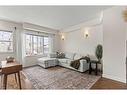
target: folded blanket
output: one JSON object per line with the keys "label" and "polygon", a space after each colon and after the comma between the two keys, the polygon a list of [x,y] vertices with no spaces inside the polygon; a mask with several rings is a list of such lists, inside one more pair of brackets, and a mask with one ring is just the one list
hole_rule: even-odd
{"label": "folded blanket", "polygon": [[90,62],[90,58],[88,56],[84,56],[86,57],[83,57],[79,59],[72,61],[71,60],[70,66],[78,70],[80,66],[80,60],[84,59],[84,61],[85,59],[88,64]]}

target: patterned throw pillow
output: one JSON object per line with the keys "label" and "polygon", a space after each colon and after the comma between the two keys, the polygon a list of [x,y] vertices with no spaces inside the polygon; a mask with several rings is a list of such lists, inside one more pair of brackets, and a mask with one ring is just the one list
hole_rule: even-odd
{"label": "patterned throw pillow", "polygon": [[65,58],[65,54],[62,52],[56,52],[57,58]]}

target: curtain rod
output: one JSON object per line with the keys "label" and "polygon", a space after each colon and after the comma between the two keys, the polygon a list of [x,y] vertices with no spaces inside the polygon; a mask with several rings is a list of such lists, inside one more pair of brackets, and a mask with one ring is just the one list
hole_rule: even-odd
{"label": "curtain rod", "polygon": [[55,35],[55,33],[49,33],[51,32],[46,33],[45,31],[37,30],[32,29],[28,28],[24,28],[24,30],[26,30],[36,32],[40,33],[49,34]]}

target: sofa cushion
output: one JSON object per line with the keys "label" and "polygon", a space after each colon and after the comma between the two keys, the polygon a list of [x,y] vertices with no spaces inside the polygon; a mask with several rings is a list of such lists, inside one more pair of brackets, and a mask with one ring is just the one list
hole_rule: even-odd
{"label": "sofa cushion", "polygon": [[70,61],[74,61],[72,59],[68,59],[67,62],[69,64],[72,62]]}
{"label": "sofa cushion", "polygon": [[75,53],[65,53],[65,57],[69,59],[72,59],[73,61]]}
{"label": "sofa cushion", "polygon": [[44,58],[39,58],[38,61],[41,62],[47,61],[56,60],[56,58],[43,57]]}
{"label": "sofa cushion", "polygon": [[65,58],[59,58],[58,61],[62,63],[67,63],[67,60],[69,59]]}
{"label": "sofa cushion", "polygon": [[73,60],[72,59],[62,58],[63,59],[59,59],[57,60],[61,63],[69,63]]}
{"label": "sofa cushion", "polygon": [[75,60],[79,59],[83,56],[79,54],[75,54],[74,59]]}

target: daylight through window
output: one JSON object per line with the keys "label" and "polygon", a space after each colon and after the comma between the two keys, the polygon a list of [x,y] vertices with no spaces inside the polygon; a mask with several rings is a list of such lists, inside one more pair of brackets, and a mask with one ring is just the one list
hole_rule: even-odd
{"label": "daylight through window", "polygon": [[42,36],[38,35],[40,36],[37,35],[25,34],[26,38],[25,36],[26,40],[25,38],[26,46],[26,54],[27,56],[41,54],[47,54],[49,51],[49,40],[48,36]]}
{"label": "daylight through window", "polygon": [[0,52],[13,52],[13,33],[9,31],[0,31]]}

